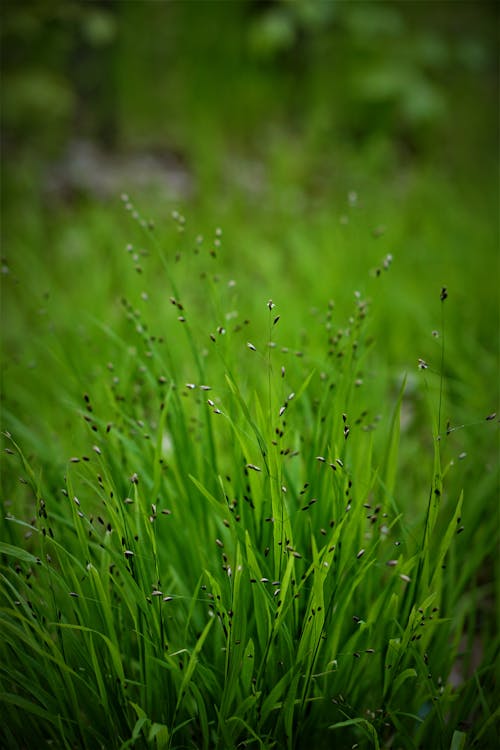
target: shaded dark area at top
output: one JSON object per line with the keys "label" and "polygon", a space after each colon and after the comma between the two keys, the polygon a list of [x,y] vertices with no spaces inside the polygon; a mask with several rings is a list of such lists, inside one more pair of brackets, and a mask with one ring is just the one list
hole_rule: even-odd
{"label": "shaded dark area at top", "polygon": [[[287,172],[282,178],[299,182],[309,191],[319,195],[348,158],[372,174],[391,173],[416,160],[448,171],[450,177],[481,178],[493,186],[497,131],[497,4],[476,2],[294,2],[56,2],[31,0],[21,4],[6,1],[2,6],[2,130],[4,174],[4,205],[46,188],[48,166],[75,159],[82,144],[92,144],[94,161],[104,154],[147,154],[179,177],[179,192],[206,198],[206,190],[230,191],[235,187],[230,165],[233,159],[249,157]],[[55,187],[71,198],[77,178]],[[79,189],[93,188],[84,178]],[[252,182],[250,163],[245,180]],[[289,160],[276,155],[286,150]]]}

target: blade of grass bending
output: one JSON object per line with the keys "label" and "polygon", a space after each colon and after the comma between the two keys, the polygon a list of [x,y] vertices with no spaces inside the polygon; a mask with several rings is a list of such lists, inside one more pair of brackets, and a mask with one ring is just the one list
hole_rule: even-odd
{"label": "blade of grass bending", "polygon": [[398,463],[398,459],[400,435],[400,420],[402,403],[407,381],[407,376],[405,375],[402,382],[392,416],[388,441],[385,455],[383,471],[385,490],[393,508],[397,512],[394,499],[394,492]]}
{"label": "blade of grass bending", "polygon": [[392,685],[392,694],[396,694],[406,680],[417,677],[418,675],[417,671],[413,668],[407,668],[397,676]]}
{"label": "blade of grass bending", "polygon": [[225,376],[226,381],[232,393],[235,397],[242,411],[244,416],[254,433],[269,474],[269,468],[267,464],[267,453],[265,441],[257,425],[251,415],[248,407],[242,395],[240,390],[233,379],[226,373]]}
{"label": "blade of grass bending", "polygon": [[217,500],[212,493],[207,490],[193,475],[189,474],[189,478],[202,495],[208,500],[210,504],[216,511],[219,516],[225,516],[224,512],[227,508],[227,502],[224,500]]}
{"label": "blade of grass bending", "polygon": [[54,623],[55,627],[66,629],[83,632],[98,636],[103,640],[109,652],[113,666],[117,675],[123,684],[125,680],[125,676],[119,650],[116,644],[111,641],[106,635],[92,628],[81,625],[66,623]]}
{"label": "blade of grass bending", "polygon": [[[0,554],[15,558],[20,561],[29,563],[33,564],[33,565],[37,563],[38,559],[36,556],[25,550],[15,545],[9,544],[4,542],[0,542]],[[28,525],[31,530],[32,526]]]}
{"label": "blade of grass bending", "polygon": [[198,596],[202,582],[204,577],[204,573],[201,573],[194,588],[193,594],[190,598],[190,602],[185,624],[183,638],[184,642],[189,642],[189,630],[194,614],[195,608],[199,601]]}
{"label": "blade of grass bending", "polygon": [[265,699],[262,704],[260,715],[261,717],[261,725],[264,725],[271,712],[280,708],[281,708],[282,704],[281,700],[292,680],[297,669],[297,665],[293,665],[274,686]]}
{"label": "blade of grass bending", "polygon": [[189,660],[180,688],[175,711],[177,713],[184,697],[188,686],[194,674],[200,652],[214,622],[215,618],[209,619],[196,643]]}
{"label": "blade of grass bending", "polygon": [[0,695],[0,703],[2,703],[20,708],[28,714],[32,714],[37,717],[43,719],[51,724],[58,726],[58,716],[51,711],[47,711],[34,703],[18,695],[6,692],[2,692]]}
{"label": "blade of grass bending", "polygon": [[24,469],[28,475],[31,482],[32,488],[35,494],[36,499],[38,504],[39,498],[40,500],[39,485],[37,479],[33,470],[30,464],[24,455],[20,447],[14,440],[10,434],[9,436],[9,440],[16,450],[21,460]]}
{"label": "blade of grass bending", "polygon": [[372,740],[375,750],[380,750],[380,746],[377,733],[373,725],[368,720],[361,718],[356,718],[334,724],[327,727],[331,730],[351,726],[359,726],[370,739]]}
{"label": "blade of grass bending", "polygon": [[479,743],[480,738],[485,734],[487,730],[489,730],[491,726],[494,722],[498,722],[500,719],[500,707],[498,707],[483,724],[474,738],[474,744]]}
{"label": "blade of grass bending", "polygon": [[[25,628],[17,627],[12,621],[8,619],[7,614],[2,615],[2,633],[10,632],[12,636],[12,644],[18,643],[22,645],[22,655],[17,648],[20,661],[28,659],[40,669],[49,674],[56,668],[56,673],[60,676],[65,699],[70,703],[69,716],[78,712],[78,702],[75,690],[75,683],[83,680],[82,676],[67,665],[62,648],[61,651],[49,632],[45,632],[36,620],[29,621],[19,611],[10,612],[11,617],[17,619]],[[37,658],[31,659],[27,652]]]}
{"label": "blade of grass bending", "polygon": [[[120,750],[128,750],[128,748],[133,747],[136,742],[139,738],[143,729],[143,727],[147,724],[149,720],[146,715],[142,717],[138,718],[134,726],[131,737],[120,745]],[[130,705],[135,706],[131,701]]]}
{"label": "blade of grass bending", "polygon": [[168,748],[170,740],[170,733],[167,726],[156,722],[151,725],[147,738],[148,744],[152,744],[154,741],[156,750],[165,750]]}
{"label": "blade of grass bending", "polygon": [[[261,750],[265,750],[266,746],[261,738],[250,725],[250,724],[243,719],[240,714],[240,709],[244,709],[247,710],[247,707],[242,704],[238,708],[238,715],[233,716],[228,719],[228,723],[239,723],[249,734],[258,744]],[[250,706],[250,698],[252,704],[256,701],[257,696],[249,696],[246,702]]]}

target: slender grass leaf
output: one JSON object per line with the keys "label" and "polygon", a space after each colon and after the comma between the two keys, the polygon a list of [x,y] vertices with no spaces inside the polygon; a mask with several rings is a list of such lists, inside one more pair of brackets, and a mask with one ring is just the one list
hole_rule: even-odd
{"label": "slender grass leaf", "polygon": [[329,726],[329,729],[338,729],[353,726],[359,726],[369,737],[372,740],[375,750],[380,750],[380,746],[377,733],[373,725],[365,719],[361,718],[356,718],[336,723],[336,724]]}

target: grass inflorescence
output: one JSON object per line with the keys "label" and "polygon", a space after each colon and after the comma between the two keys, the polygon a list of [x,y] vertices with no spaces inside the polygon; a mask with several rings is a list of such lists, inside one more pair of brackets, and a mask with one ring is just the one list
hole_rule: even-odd
{"label": "grass inflorescence", "polygon": [[496,540],[471,552],[462,522],[464,498],[447,441],[456,428],[442,423],[446,394],[444,332],[447,290],[441,290],[440,363],[434,373],[417,350],[410,388],[428,392],[430,425],[404,437],[420,448],[409,478],[401,469],[401,430],[413,400],[405,377],[386,382],[376,369],[377,332],[370,309],[390,285],[391,254],[384,257],[342,314],[331,300],[259,299],[259,287],[238,294],[245,281],[229,278],[219,259],[225,240],[219,228],[206,240],[191,234],[182,215],[175,211],[166,244],[152,222],[144,221],[126,196],[126,208],[137,223],[137,245],[128,245],[123,269],[122,322],[92,321],[101,347],[79,366],[77,349],[67,355],[68,386],[61,388],[57,408],[64,411],[65,434],[55,444],[68,452],[64,460],[10,413],[5,413],[5,504],[1,525],[1,698],[5,711],[1,730],[4,747],[124,748],[217,748],[486,747],[493,737],[497,718],[490,692],[499,639],[477,640],[490,585],[479,583],[482,567]]}

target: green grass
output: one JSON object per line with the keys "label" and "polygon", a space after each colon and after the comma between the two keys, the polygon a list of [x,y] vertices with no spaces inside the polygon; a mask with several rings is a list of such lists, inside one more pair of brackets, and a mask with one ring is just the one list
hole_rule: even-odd
{"label": "green grass", "polygon": [[[0,689],[5,719],[0,730],[4,747],[222,748],[492,747],[499,721],[493,678],[499,643],[495,628],[495,560],[498,543],[495,504],[498,476],[494,395],[495,354],[488,351],[494,295],[471,301],[468,316],[460,310],[470,288],[493,290],[492,274],[454,242],[458,236],[494,246],[472,210],[462,213],[453,190],[441,200],[440,220],[422,211],[445,187],[425,188],[427,175],[410,187],[411,210],[338,198],[333,218],[327,204],[292,224],[288,206],[269,216],[263,207],[245,222],[245,202],[226,204],[223,233],[215,229],[209,208],[201,203],[192,209],[197,221],[175,214],[152,227],[130,206],[131,225],[112,207],[82,206],[53,225],[40,214],[20,228],[4,286],[9,327],[4,335],[2,496]],[[53,265],[32,249],[42,242],[53,255]],[[375,239],[372,229],[387,222],[387,237]],[[450,298],[439,300],[444,285]]]}

